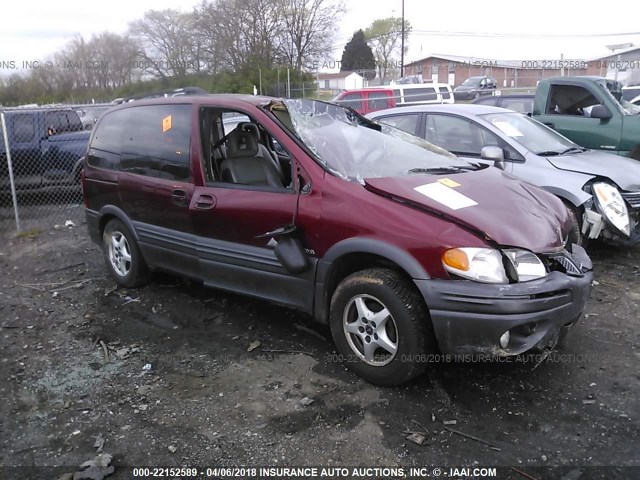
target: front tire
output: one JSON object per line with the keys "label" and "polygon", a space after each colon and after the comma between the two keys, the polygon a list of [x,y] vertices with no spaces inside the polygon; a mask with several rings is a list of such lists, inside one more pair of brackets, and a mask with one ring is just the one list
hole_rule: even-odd
{"label": "front tire", "polygon": [[124,223],[117,219],[112,219],[107,224],[103,232],[103,249],[105,257],[105,261],[110,274],[118,285],[128,288],[133,288],[142,286],[148,283],[150,274],[133,236]]}
{"label": "front tire", "polygon": [[427,350],[434,347],[435,342],[426,307],[420,294],[411,282],[392,270],[375,268],[357,272],[345,278],[337,287],[332,297],[330,309],[330,327],[338,352],[352,370],[371,383],[386,386],[394,386],[407,382],[425,371]]}
{"label": "front tire", "polygon": [[585,248],[589,240],[585,238],[582,233],[582,224],[580,215],[578,210],[567,202],[563,202],[568,210],[570,218],[571,218],[572,226],[568,239],[570,244],[577,244]]}

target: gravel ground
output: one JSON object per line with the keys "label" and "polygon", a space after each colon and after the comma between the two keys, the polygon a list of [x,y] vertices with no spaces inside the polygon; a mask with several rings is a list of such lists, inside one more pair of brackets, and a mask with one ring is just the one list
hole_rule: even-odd
{"label": "gravel ground", "polygon": [[[382,388],[366,383],[338,363],[328,330],[295,311],[214,290],[171,276],[157,275],[151,285],[137,290],[118,289],[107,275],[99,248],[90,242],[84,225],[31,232],[33,236],[17,237],[10,232],[1,233],[0,362],[0,466],[65,466],[42,478],[57,478],[57,473],[70,472],[101,450],[111,455],[115,471],[108,479],[129,478],[131,465],[360,465],[375,466],[450,465],[513,466],[523,472],[536,472],[539,466],[564,466],[563,479],[634,478],[629,471],[609,471],[601,476],[587,466],[640,466],[640,316],[640,250],[594,245],[591,251],[597,279],[586,314],[570,333],[565,347],[538,365],[531,361],[504,363],[436,363],[418,380],[399,388]],[[414,432],[425,438],[421,446],[406,438]],[[562,478],[558,470],[550,476],[529,478]]]}

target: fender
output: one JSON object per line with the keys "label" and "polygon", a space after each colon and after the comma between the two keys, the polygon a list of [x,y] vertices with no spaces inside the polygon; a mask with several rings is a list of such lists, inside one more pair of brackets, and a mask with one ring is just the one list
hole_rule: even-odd
{"label": "fender", "polygon": [[549,192],[562,199],[567,201],[575,207],[579,207],[592,198],[592,196],[586,192],[580,189],[580,190],[575,189],[570,191],[565,189],[553,186],[542,186],[543,189]]}
{"label": "fender", "polygon": [[314,317],[321,323],[328,323],[328,296],[327,283],[333,272],[336,261],[347,254],[356,253],[374,254],[393,262],[405,271],[412,279],[430,279],[430,276],[415,258],[401,248],[383,241],[371,238],[351,238],[340,241],[330,248],[318,262],[316,276],[314,298]]}
{"label": "fender", "polygon": [[104,228],[103,220],[105,216],[114,216],[124,223],[125,225],[133,235],[136,242],[139,242],[138,234],[131,221],[124,211],[117,207],[113,205],[104,205],[98,213],[100,230],[100,236],[102,236],[102,231]]}

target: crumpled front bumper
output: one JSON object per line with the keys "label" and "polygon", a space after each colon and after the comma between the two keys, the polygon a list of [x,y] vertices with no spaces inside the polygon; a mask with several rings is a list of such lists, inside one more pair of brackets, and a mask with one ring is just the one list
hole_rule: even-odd
{"label": "crumpled front bumper", "polygon": [[[414,280],[428,307],[440,352],[450,354],[482,354],[503,356],[516,355],[531,351],[554,348],[567,331],[581,316],[590,294],[592,282],[591,262],[584,252],[587,263],[578,266],[583,270],[573,275],[558,271],[553,271],[543,278],[527,282],[511,284],[486,284],[464,280]],[[508,330],[511,337],[506,348],[500,346],[499,339]]]}

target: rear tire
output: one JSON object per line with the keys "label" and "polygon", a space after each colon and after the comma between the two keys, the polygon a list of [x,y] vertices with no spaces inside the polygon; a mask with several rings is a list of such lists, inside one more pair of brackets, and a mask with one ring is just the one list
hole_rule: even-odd
{"label": "rear tire", "polygon": [[103,232],[103,248],[106,264],[110,274],[118,285],[127,288],[133,288],[142,286],[149,282],[150,275],[149,271],[132,234],[122,221],[115,219],[111,219],[107,224]]}
{"label": "rear tire", "polygon": [[435,341],[426,306],[415,285],[394,271],[380,268],[372,268],[355,273],[345,278],[337,287],[332,297],[330,309],[330,326],[337,350],[349,368],[369,382],[384,386],[394,386],[407,382],[422,373],[426,366],[426,352],[435,349]]}

